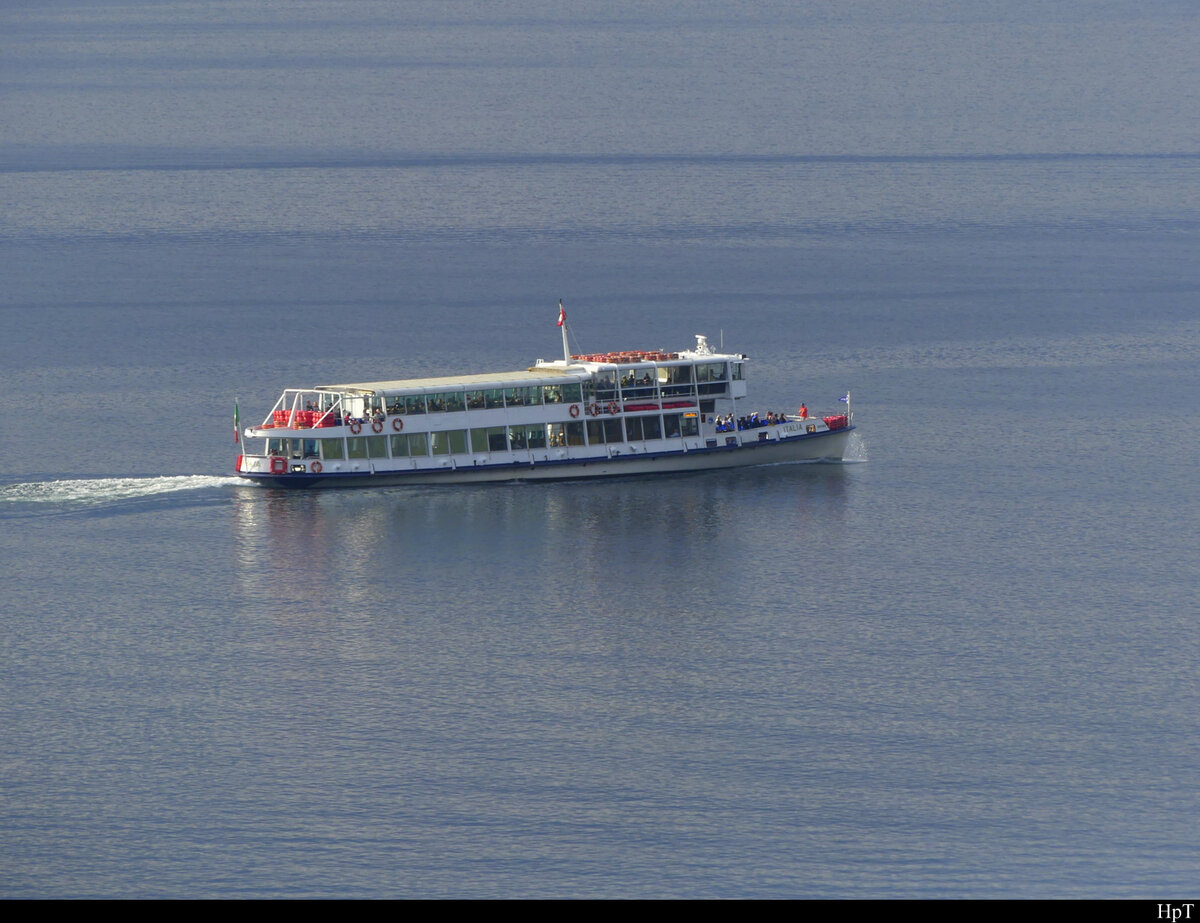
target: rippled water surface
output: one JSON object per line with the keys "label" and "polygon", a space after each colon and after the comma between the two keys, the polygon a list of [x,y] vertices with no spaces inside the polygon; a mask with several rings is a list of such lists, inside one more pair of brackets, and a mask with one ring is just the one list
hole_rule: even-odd
{"label": "rippled water surface", "polygon": [[[1200,804],[1196,605],[1200,201],[1195,11],[1181,3],[547,4],[20,4],[0,12],[0,268],[0,389],[10,409],[0,449],[0,737],[0,894],[7,896],[245,896],[1160,897],[1194,889]],[[562,297],[578,351],[689,346],[697,332],[749,356],[752,400],[759,409],[830,408],[851,389],[859,429],[850,460],[655,479],[293,494],[249,488],[232,477],[234,398],[245,420],[266,412],[283,386],[520,368],[559,351],[556,299]]]}

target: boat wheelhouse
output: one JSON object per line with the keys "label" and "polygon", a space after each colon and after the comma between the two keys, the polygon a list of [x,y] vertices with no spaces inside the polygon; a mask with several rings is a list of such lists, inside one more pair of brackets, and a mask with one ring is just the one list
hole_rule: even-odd
{"label": "boat wheelhouse", "polygon": [[569,355],[560,360],[540,360],[524,371],[332,385],[286,389],[261,424],[244,429],[245,452],[237,457],[236,474],[255,482],[277,487],[328,487],[578,478],[675,472],[784,462],[842,460],[853,427],[847,394],[845,412],[823,415],[745,412],[747,355],[715,352],[700,335],[689,352],[635,351]]}

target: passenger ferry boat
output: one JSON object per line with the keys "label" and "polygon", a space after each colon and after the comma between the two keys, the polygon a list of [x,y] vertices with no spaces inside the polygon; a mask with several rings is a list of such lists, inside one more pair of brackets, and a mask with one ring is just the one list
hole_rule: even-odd
{"label": "passenger ferry boat", "polygon": [[793,414],[745,411],[747,355],[715,352],[700,334],[693,349],[679,352],[633,351],[571,356],[566,347],[565,313],[560,305],[559,327],[563,327],[564,359],[542,360],[522,371],[286,389],[261,424],[244,429],[244,453],[237,457],[236,474],[270,487],[307,488],[582,478],[676,472],[790,462],[843,459],[853,426],[847,393],[845,411],[810,417],[805,407]]}

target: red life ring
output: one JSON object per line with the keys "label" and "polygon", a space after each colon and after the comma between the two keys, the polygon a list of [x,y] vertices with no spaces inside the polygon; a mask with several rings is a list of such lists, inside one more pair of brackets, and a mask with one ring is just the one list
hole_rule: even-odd
{"label": "red life ring", "polygon": [[286,473],[287,467],[287,462],[285,458],[276,456],[271,458],[270,467],[271,474],[282,474]]}
{"label": "red life ring", "polygon": [[392,427],[394,431],[399,432],[403,430],[404,424],[403,419],[398,416],[393,418],[392,423]]}
{"label": "red life ring", "polygon": [[350,422],[349,426],[351,433],[356,434],[361,433],[361,423],[355,420]]}
{"label": "red life ring", "polygon": [[378,433],[382,432],[383,427],[383,423],[377,420],[372,423],[372,428],[373,432]]}
{"label": "red life ring", "polygon": [[580,407],[576,404],[572,404],[569,409],[570,416],[573,418],[578,418],[580,411]]}
{"label": "red life ring", "polygon": [[589,411],[592,416],[598,416],[600,413],[600,408],[598,404],[593,402],[590,406]]}
{"label": "red life ring", "polygon": [[311,470],[313,474],[320,474],[323,469],[323,467],[320,461],[318,460],[312,462],[311,466]]}
{"label": "red life ring", "polygon": [[610,401],[608,405],[608,411],[610,415],[614,415],[618,413],[620,408],[616,401]]}

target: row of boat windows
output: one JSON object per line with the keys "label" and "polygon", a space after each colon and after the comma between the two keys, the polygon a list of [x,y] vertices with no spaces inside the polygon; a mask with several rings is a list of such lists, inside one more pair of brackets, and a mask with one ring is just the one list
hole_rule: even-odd
{"label": "row of boat windows", "polygon": [[[561,404],[642,398],[724,394],[729,370],[725,361],[683,366],[667,366],[648,370],[602,371],[583,383],[523,386],[503,389],[457,390],[437,393],[367,397],[364,402],[366,414],[385,412],[390,415],[411,415]],[[333,394],[322,394],[314,409],[330,410],[334,403]],[[738,362],[733,364],[733,380],[742,379],[743,365]]]}
{"label": "row of boat windows", "polygon": [[293,458],[352,459],[381,459],[530,450],[698,436],[697,417],[678,414],[601,419],[560,423],[504,426],[428,433],[415,433],[318,439],[268,439],[268,454]]}
{"label": "row of boat windows", "polygon": [[539,406],[545,404],[582,403],[582,387],[578,382],[558,385],[526,386],[503,389],[483,389],[412,395],[401,395],[368,399],[367,406],[370,412],[386,410],[389,415],[409,415],[516,407]]}

